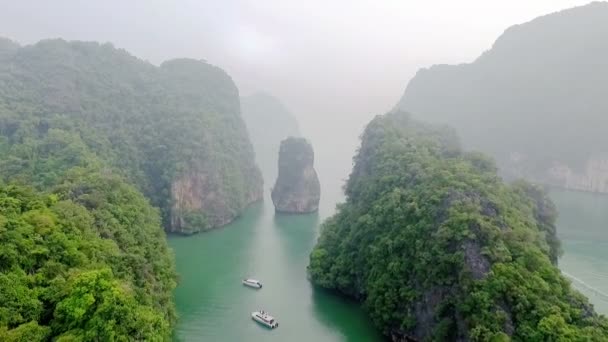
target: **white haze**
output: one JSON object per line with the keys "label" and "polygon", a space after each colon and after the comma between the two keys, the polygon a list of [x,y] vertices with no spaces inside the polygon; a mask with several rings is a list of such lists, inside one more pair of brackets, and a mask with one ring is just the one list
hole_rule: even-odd
{"label": "white haze", "polygon": [[0,0],[0,35],[27,44],[46,38],[60,37],[65,39],[109,42],[155,64],[174,57],[189,57],[206,60],[225,69],[233,78],[244,95],[256,90],[264,90],[280,98],[295,114],[305,135],[313,141],[316,150],[318,170],[322,181],[346,178],[359,133],[366,122],[389,109],[397,102],[409,80],[419,68],[438,63],[459,63],[471,61],[482,52],[490,48],[494,40],[509,26],[528,21],[538,16],[571,7],[586,4],[590,0],[361,0],[314,0],[302,1],[274,0],[229,0],[207,1],[185,0],[111,0],[97,1],[65,0],[22,0],[16,1]]}

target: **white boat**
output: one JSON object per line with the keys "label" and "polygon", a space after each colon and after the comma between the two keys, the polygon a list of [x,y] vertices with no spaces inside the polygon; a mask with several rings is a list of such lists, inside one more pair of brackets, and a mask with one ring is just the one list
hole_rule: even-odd
{"label": "white boat", "polygon": [[277,328],[279,324],[278,323],[273,316],[270,315],[266,312],[262,310],[258,311],[256,311],[251,314],[253,320],[267,327],[272,329]]}
{"label": "white boat", "polygon": [[242,282],[244,285],[255,288],[262,288],[262,283],[257,280],[253,279],[244,279]]}

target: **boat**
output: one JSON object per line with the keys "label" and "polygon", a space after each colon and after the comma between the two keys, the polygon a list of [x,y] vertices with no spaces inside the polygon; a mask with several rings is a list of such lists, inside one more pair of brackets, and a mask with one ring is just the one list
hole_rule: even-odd
{"label": "boat", "polygon": [[262,284],[260,281],[253,279],[244,279],[242,282],[244,285],[255,288],[259,288],[258,289],[262,288]]}
{"label": "boat", "polygon": [[273,316],[270,315],[266,312],[262,310],[258,311],[256,311],[251,314],[253,320],[271,329],[277,328],[279,324],[278,323]]}

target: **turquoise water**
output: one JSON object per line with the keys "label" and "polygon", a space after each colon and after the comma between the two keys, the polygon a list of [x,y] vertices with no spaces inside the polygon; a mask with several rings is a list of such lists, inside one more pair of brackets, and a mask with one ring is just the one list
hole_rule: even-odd
{"label": "turquoise water", "polygon": [[[356,304],[334,295],[312,287],[305,272],[309,254],[318,236],[320,221],[331,213],[339,197],[330,194],[322,207],[321,214],[303,215],[275,215],[270,199],[249,208],[242,217],[226,227],[190,237],[170,237],[169,241],[175,252],[180,281],[175,296],[180,319],[175,333],[177,341],[382,341],[381,337],[373,328],[363,312]],[[551,196],[559,209],[558,230],[565,252],[560,261],[560,267],[572,280],[573,285],[590,298],[598,312],[608,314],[608,196],[568,191],[552,191]],[[279,329],[269,330],[253,322],[250,317],[251,311],[263,309],[276,316],[280,324]],[[243,287],[240,281],[246,277],[255,277],[264,283],[262,291]]]}
{"label": "turquoise water", "polygon": [[[320,219],[319,214],[291,216],[276,215],[269,200],[249,208],[240,219],[223,228],[190,237],[171,237],[169,241],[175,252],[180,281],[175,297],[180,318],[176,331],[176,340],[183,341],[380,341],[381,337],[375,331],[360,308],[355,304],[321,290],[314,290],[307,278],[306,269],[309,254],[316,241]],[[251,320],[250,313],[261,308],[276,316],[280,325],[277,329],[269,330]],[[246,277],[253,277],[263,282],[263,289],[259,290],[244,287],[240,281]]]}
{"label": "turquoise water", "polygon": [[558,226],[558,234],[563,243],[564,254],[559,261],[563,273],[570,277],[573,285],[589,298],[599,313],[608,315],[608,196],[604,195],[580,192],[553,190],[551,196],[559,211]]}

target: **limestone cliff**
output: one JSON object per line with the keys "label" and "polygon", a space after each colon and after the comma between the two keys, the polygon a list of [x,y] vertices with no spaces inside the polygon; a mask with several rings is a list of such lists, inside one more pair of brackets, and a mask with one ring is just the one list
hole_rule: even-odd
{"label": "limestone cliff", "polygon": [[187,120],[183,120],[175,130],[178,135],[184,132],[193,132],[189,136],[196,140],[187,140],[182,137],[174,137],[181,144],[174,144],[176,154],[182,154],[184,149],[190,149],[191,153],[177,161],[182,166],[173,173],[170,189],[171,193],[170,231],[188,234],[224,225],[235,219],[247,205],[263,198],[263,180],[254,159],[254,154],[241,113],[238,90],[232,80],[223,70],[198,61],[181,59],[167,62],[161,66],[164,82],[173,95],[171,99]]}
{"label": "limestone cliff", "polygon": [[493,161],[482,154],[462,151],[455,143],[451,129],[414,121],[406,113],[394,112],[375,118],[365,129],[351,174],[345,187],[346,201],[323,224],[318,242],[311,254],[308,269],[311,279],[316,285],[349,296],[362,303],[372,322],[392,341],[516,341],[582,340],[604,341],[608,335],[608,321],[595,313],[588,301],[572,287],[556,265],[561,248],[556,232],[556,208],[541,188],[522,181],[507,185],[497,174]]}
{"label": "limestone cliff", "polygon": [[563,188],[586,191],[608,193],[608,158],[590,158],[586,163],[582,170],[574,170],[566,165],[557,163],[550,168],[548,172],[550,184],[553,184]]}
{"label": "limestone cliff", "polygon": [[[258,180],[245,192],[243,197],[237,205],[231,204],[230,201],[236,194],[226,193],[220,185],[221,180],[212,178],[209,174],[194,169],[173,180],[171,187],[172,204],[170,230],[183,234],[190,234],[225,225],[231,222],[239,215],[241,210],[247,205],[262,199],[262,183]],[[253,169],[252,175],[256,175],[257,170]]]}
{"label": "limestone cliff", "polygon": [[281,142],[279,153],[278,168],[278,176],[275,184],[272,190],[272,200],[277,212],[292,213],[307,213],[317,211],[320,198],[320,184],[314,166],[314,153],[311,145],[303,138],[298,138],[290,137]]}
{"label": "limestone cliff", "polygon": [[570,9],[540,17],[529,22],[509,28],[497,39],[492,48],[471,63],[456,65],[438,65],[420,70],[408,85],[398,107],[411,112],[424,120],[448,124],[457,129],[465,147],[489,153],[496,159],[502,174],[508,178],[523,177],[542,183],[578,190],[608,192],[606,160],[608,155],[608,135],[604,134],[608,123],[608,99],[605,95],[605,81],[608,77],[608,7],[607,2],[595,2],[588,5]]}
{"label": "limestone cliff", "polygon": [[[68,42],[60,39],[48,40],[24,47],[0,38],[0,112],[4,117],[0,122],[0,134],[13,143],[27,136],[43,136],[48,133],[61,137],[60,142],[72,136],[83,140],[77,150],[88,149],[113,172],[118,173],[143,192],[152,204],[160,209],[165,228],[170,232],[191,233],[226,224],[236,217],[248,204],[262,198],[262,176],[255,163],[254,154],[241,113],[238,89],[229,75],[223,70],[204,61],[184,58],[170,60],[155,66],[111,45],[91,42]],[[58,181],[65,170],[72,166],[89,167],[87,163],[69,153],[61,153],[63,163],[53,163],[52,172],[36,176],[41,179],[29,183],[41,187]],[[30,164],[14,158],[0,165],[2,178],[12,179]]]}
{"label": "limestone cliff", "polygon": [[589,192],[608,193],[608,156],[591,156],[585,161],[578,163],[567,162],[560,158],[551,159],[545,164],[540,165],[531,161],[528,155],[521,153],[511,153],[508,159],[500,162],[502,174],[508,179],[526,178],[534,182],[549,185],[553,187]]}

